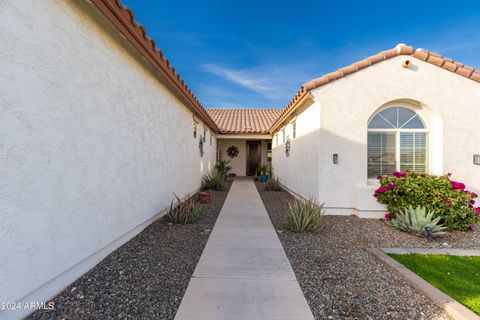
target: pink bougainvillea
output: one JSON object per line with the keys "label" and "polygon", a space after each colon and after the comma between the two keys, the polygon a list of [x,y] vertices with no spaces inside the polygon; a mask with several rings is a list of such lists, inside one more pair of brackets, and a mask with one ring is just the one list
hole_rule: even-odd
{"label": "pink bougainvillea", "polygon": [[451,180],[449,180],[451,185],[451,188],[454,190],[459,190],[464,191],[466,186],[465,185],[464,183],[459,182]]}
{"label": "pink bougainvillea", "polygon": [[411,206],[415,207],[422,206],[434,211],[436,216],[441,217],[441,221],[447,225],[450,229],[467,230],[468,225],[477,223],[480,219],[480,207],[475,207],[477,195],[473,192],[467,190],[464,183],[450,179],[451,174],[440,176],[430,175],[407,170],[404,172],[393,172],[391,176],[385,175],[377,177],[380,183],[380,187],[376,189],[374,195],[378,201],[387,204],[391,219],[395,217],[397,212]]}
{"label": "pink bougainvillea", "polygon": [[402,172],[395,171],[394,173],[393,171],[393,176],[397,177],[395,178],[400,178],[405,176],[405,174],[406,173]]}

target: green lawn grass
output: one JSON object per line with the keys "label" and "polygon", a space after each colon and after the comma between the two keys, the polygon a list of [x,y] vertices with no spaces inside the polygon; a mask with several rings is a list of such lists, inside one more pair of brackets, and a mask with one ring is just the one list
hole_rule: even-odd
{"label": "green lawn grass", "polygon": [[405,254],[388,254],[393,258],[433,285],[480,316],[480,256],[461,256],[439,255]]}

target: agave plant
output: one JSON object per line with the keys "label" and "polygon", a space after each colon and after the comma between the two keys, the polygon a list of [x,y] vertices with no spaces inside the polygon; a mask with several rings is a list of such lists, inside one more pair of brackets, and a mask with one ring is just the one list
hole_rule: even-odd
{"label": "agave plant", "polygon": [[202,177],[201,186],[203,190],[213,190],[220,191],[224,190],[224,180],[217,174],[207,174]]}
{"label": "agave plant", "polygon": [[179,224],[188,224],[193,223],[197,221],[200,213],[201,208],[195,202],[195,200],[187,195],[185,197],[186,200],[182,201],[175,193],[174,198],[171,203],[170,207],[166,215],[166,219],[171,222]]}
{"label": "agave plant", "polygon": [[281,191],[282,189],[280,180],[278,177],[274,177],[273,176],[269,177],[265,184],[265,190],[268,191]]}
{"label": "agave plant", "polygon": [[396,217],[389,221],[389,224],[398,229],[421,236],[434,236],[444,234],[443,230],[447,229],[447,227],[440,223],[441,216],[434,218],[435,213],[433,210],[427,211],[426,207],[420,207],[414,208],[410,206],[402,211],[400,210],[396,216]]}
{"label": "agave plant", "polygon": [[312,198],[308,200],[303,200],[295,199],[289,202],[287,215],[286,222],[289,229],[295,232],[299,232],[310,231],[315,233],[319,232],[322,228],[324,224],[324,215],[323,204],[324,203],[320,204]]}

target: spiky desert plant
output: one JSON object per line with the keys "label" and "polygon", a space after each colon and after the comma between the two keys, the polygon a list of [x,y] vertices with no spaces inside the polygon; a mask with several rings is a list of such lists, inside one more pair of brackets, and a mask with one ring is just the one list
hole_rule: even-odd
{"label": "spiky desert plant", "polygon": [[426,207],[421,207],[413,208],[411,205],[403,210],[399,210],[397,215],[391,220],[387,223],[400,230],[408,232],[420,236],[428,236],[427,228],[431,228],[431,236],[435,236],[439,235],[444,234],[443,230],[447,229],[447,227],[440,223],[441,217],[434,218],[435,213],[433,210],[427,211]]}
{"label": "spiky desert plant", "polygon": [[188,224],[193,223],[197,221],[200,213],[201,207],[197,205],[193,197],[186,195],[183,201],[174,193],[174,198],[171,203],[170,207],[166,215],[166,219],[171,222],[178,224]]}
{"label": "spiky desert plant", "polygon": [[281,191],[282,189],[280,181],[281,180],[277,177],[269,177],[265,184],[265,190],[268,191]]}
{"label": "spiky desert plant", "polygon": [[228,175],[228,174],[232,169],[232,167],[229,160],[219,160],[215,166],[215,168],[217,171],[219,176],[225,181]]}
{"label": "spiky desert plant", "polygon": [[310,231],[315,233],[319,232],[322,228],[324,224],[324,214],[323,203],[319,203],[315,200],[312,197],[307,200],[302,200],[296,199],[289,201],[286,222],[289,229],[295,232],[301,232]]}
{"label": "spiky desert plant", "polygon": [[202,179],[201,186],[203,190],[211,190],[220,191],[224,190],[224,180],[217,174],[207,174],[202,177]]}

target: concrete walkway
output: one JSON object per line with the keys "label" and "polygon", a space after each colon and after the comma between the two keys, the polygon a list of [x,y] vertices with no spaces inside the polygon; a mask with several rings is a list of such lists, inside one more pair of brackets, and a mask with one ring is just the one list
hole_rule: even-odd
{"label": "concrete walkway", "polygon": [[314,319],[275,231],[271,223],[263,203],[253,182],[245,180],[235,180],[232,186],[184,296],[176,316],[175,320],[212,320],[223,319],[227,320]]}

